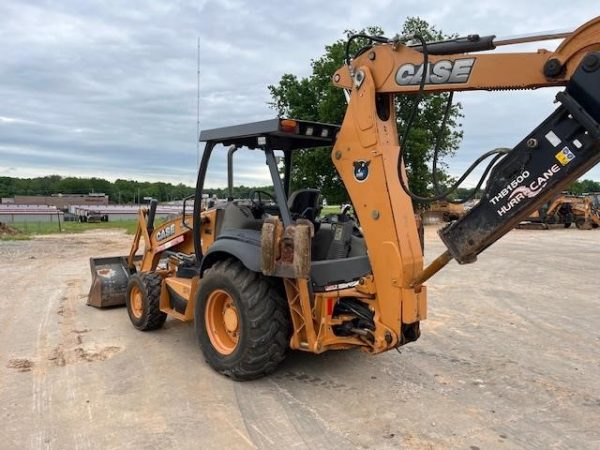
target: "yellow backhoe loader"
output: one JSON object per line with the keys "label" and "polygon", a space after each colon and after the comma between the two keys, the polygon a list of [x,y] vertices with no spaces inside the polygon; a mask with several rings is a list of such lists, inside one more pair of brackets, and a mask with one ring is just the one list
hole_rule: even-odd
{"label": "yellow backhoe loader", "polygon": [[[279,119],[203,131],[200,136],[205,145],[199,169],[193,210],[174,221],[153,228],[153,207],[140,213],[140,224],[129,256],[110,261],[92,260],[93,284],[89,303],[100,307],[124,302],[135,327],[143,331],[160,327],[167,316],[194,323],[202,352],[212,368],[239,381],[256,378],[274,371],[289,348],[316,353],[358,347],[374,355],[419,339],[419,323],[427,317],[427,280],[452,259],[461,264],[473,263],[480,254],[545,202],[600,161],[600,17],[571,32],[506,39],[474,35],[437,42],[425,42],[421,36],[352,36],[348,44],[346,63],[333,74],[333,83],[347,93],[348,105],[342,126],[285,119]],[[530,89],[565,86],[557,95],[557,109],[513,148],[486,152],[475,163],[491,158],[477,188],[487,180],[478,204],[439,232],[447,250],[426,267],[412,201],[447,201],[449,192],[442,192],[434,174],[435,196],[423,199],[409,190],[403,157],[409,130],[398,140],[394,94],[414,94],[413,118],[418,112],[418,102],[425,94],[474,90]],[[201,202],[210,156],[226,147],[230,189],[233,184],[233,159],[238,150],[261,152],[270,171],[274,194],[255,191],[248,199],[234,200],[232,194],[226,203],[202,211]],[[352,202],[355,215],[341,214],[320,218],[319,192],[309,186],[291,193],[290,182],[294,151],[332,146],[332,160]],[[491,51],[505,45],[557,38],[564,39],[555,51],[504,53]],[[351,56],[352,41],[360,38],[368,44]],[[136,251],[142,237],[145,245],[141,260],[136,261]],[[283,153],[282,166],[273,152]]]}
{"label": "yellow backhoe loader", "polygon": [[465,214],[465,207],[463,203],[452,203],[448,201],[435,201],[430,204],[428,208],[423,211],[421,215],[424,224],[432,224],[444,222],[450,222],[458,219]]}
{"label": "yellow backhoe loader", "polygon": [[536,210],[523,222],[517,227],[522,228],[529,228],[532,226],[540,226],[547,229],[549,225],[554,225],[561,224],[568,229],[574,222],[578,229],[585,230],[596,228],[600,225],[600,210],[595,206],[595,202],[592,196],[581,195],[559,194],[547,203]]}

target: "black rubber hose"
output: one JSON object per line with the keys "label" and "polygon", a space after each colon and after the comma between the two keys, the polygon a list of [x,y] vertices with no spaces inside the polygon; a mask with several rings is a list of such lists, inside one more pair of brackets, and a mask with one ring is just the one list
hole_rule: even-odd
{"label": "black rubber hose", "polygon": [[[364,38],[370,40],[371,42],[388,43],[389,39],[382,36],[373,36],[362,33],[358,33],[360,34],[355,34],[349,37],[345,47],[345,61],[346,65],[350,65],[351,58],[350,57],[350,46],[353,40],[360,38]],[[361,53],[367,50],[363,46],[361,49]]]}
{"label": "black rubber hose", "polygon": [[[418,107],[424,94],[424,88],[428,73],[429,55],[426,42],[420,34],[413,37],[421,42],[423,55],[422,74],[417,95],[403,135],[401,139],[397,166],[400,183],[405,193],[411,197],[415,201],[428,203],[441,200],[447,200],[453,203],[463,203],[471,199],[481,187],[489,172],[502,155],[506,154],[510,150],[504,149],[497,149],[487,152],[480,156],[454,184],[445,192],[441,193],[437,181],[437,161],[442,134],[451,109],[451,103],[452,97],[449,97],[441,127],[436,141],[434,152],[434,161],[435,169],[432,175],[436,195],[429,197],[420,196],[413,193],[408,186],[402,172],[402,165],[404,161],[404,151],[415,118],[418,111]],[[475,189],[468,198],[460,201],[448,200],[448,196],[457,190],[464,181],[479,164],[492,155],[496,155],[486,168]]]}

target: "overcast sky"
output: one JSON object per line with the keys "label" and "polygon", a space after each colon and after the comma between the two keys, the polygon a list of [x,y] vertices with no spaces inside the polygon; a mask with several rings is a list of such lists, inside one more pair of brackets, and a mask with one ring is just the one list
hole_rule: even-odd
{"label": "overcast sky", "polygon": [[[205,129],[274,117],[276,112],[268,107],[268,84],[276,84],[284,72],[308,76],[311,59],[323,54],[324,46],[342,37],[344,30],[379,25],[391,36],[399,31],[407,16],[420,16],[446,33],[510,35],[557,29],[572,29],[599,14],[598,3],[587,0],[529,2],[510,0],[491,2],[471,2],[448,0],[440,3],[402,0],[322,1],[150,1],[41,1],[1,0],[0,5],[0,176],[28,177],[55,174],[67,176],[94,176],[194,184],[198,156],[196,148],[197,42],[200,38],[200,129]],[[449,161],[451,174],[458,175],[479,154],[497,146],[513,146],[553,110],[554,89],[536,91],[458,94],[455,98],[463,103],[465,137],[460,152]],[[244,159],[237,167],[239,184],[265,184],[268,175],[261,161]],[[525,49],[554,48],[557,42],[548,42]],[[211,185],[223,185],[224,177],[208,177]],[[600,180],[600,170],[594,170],[588,177]],[[219,170],[222,161],[217,161],[212,169]]]}

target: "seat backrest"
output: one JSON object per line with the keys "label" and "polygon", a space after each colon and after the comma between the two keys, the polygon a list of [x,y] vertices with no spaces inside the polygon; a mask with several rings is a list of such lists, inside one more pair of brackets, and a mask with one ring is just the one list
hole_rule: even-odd
{"label": "seat backrest", "polygon": [[288,199],[288,206],[293,217],[302,217],[312,221],[319,215],[321,208],[320,190],[316,189],[303,189],[292,192]]}
{"label": "seat backrest", "polygon": [[255,219],[249,207],[244,205],[238,205],[230,202],[224,210],[221,228],[222,230],[231,229],[243,229],[260,230],[262,227],[263,220],[259,219]]}

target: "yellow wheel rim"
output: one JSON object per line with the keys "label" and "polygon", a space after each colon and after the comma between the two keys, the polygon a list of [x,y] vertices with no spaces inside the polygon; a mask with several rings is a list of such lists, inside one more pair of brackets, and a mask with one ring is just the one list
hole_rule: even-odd
{"label": "yellow wheel rim", "polygon": [[232,297],[224,290],[217,289],[210,293],[206,301],[205,322],[208,336],[214,348],[221,354],[226,355],[233,353],[239,341],[239,333],[240,323],[238,311]]}
{"label": "yellow wheel rim", "polygon": [[130,299],[131,311],[134,317],[137,319],[141,318],[143,313],[143,295],[141,291],[137,285],[134,285],[131,290],[130,295]]}

